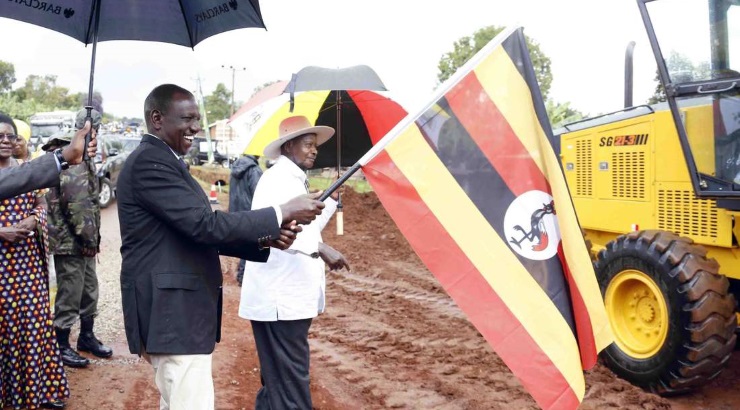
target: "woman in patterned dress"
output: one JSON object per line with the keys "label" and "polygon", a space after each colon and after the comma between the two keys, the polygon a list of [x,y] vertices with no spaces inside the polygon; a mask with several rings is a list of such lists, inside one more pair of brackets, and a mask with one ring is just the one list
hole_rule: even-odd
{"label": "woman in patterned dress", "polygon": [[[49,297],[47,264],[44,243],[46,215],[44,202],[38,191],[33,191],[0,202],[0,408],[27,409],[50,408],[64,408],[63,399],[69,397],[69,390],[53,329]],[[12,155],[17,133],[12,120],[0,114],[0,168],[17,165]]]}

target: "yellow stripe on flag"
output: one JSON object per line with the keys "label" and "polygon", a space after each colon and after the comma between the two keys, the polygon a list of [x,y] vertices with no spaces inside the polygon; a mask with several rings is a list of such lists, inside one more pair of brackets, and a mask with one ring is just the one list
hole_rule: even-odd
{"label": "yellow stripe on flag", "polygon": [[[562,240],[564,255],[572,276],[577,286],[589,314],[597,354],[614,341],[614,339],[592,263],[585,244],[581,239],[583,235],[570,199],[568,189],[563,178],[559,177],[549,179],[556,210],[568,210],[563,212],[558,211],[556,215],[558,222],[561,238],[578,238],[578,240]],[[551,175],[556,172],[561,173],[560,166],[549,142],[542,136],[541,145],[545,153],[546,167]]]}
{"label": "yellow stripe on flag", "polygon": [[531,275],[521,264],[507,244],[503,241],[455,180],[424,139],[417,127],[412,125],[386,147],[386,151],[399,169],[414,186],[422,199],[488,283],[564,377],[580,401],[584,397],[585,385],[577,343],[571,329],[555,306]]}
{"label": "yellow stripe on flag", "polygon": [[[503,47],[499,47],[475,69],[476,76],[527,150],[532,153],[532,157],[548,180],[552,191],[561,238],[582,238],[582,234],[559,163],[550,143],[537,118],[529,87]],[[591,262],[584,242],[580,240],[563,240],[563,249],[568,266],[583,298],[589,313],[597,352],[602,350],[613,341],[613,337]]]}
{"label": "yellow stripe on flag", "polygon": [[530,138],[522,138],[522,136],[536,135],[543,132],[536,117],[532,116],[524,107],[533,107],[530,91],[522,76],[513,64],[503,47],[498,47],[473,70],[483,88],[506,119],[514,132],[519,138],[524,147],[532,154],[532,159],[537,165],[542,173],[546,174],[542,157],[538,153],[540,148],[537,142]]}

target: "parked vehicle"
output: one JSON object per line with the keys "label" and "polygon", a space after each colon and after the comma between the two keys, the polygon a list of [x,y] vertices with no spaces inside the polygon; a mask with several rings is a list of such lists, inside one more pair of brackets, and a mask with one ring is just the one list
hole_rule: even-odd
{"label": "parked vehicle", "polygon": [[[184,160],[191,165],[201,165],[208,162],[208,146],[206,138],[195,138],[192,146],[184,157]],[[219,164],[225,168],[229,168],[232,161],[228,156],[218,151],[216,142],[212,141],[214,161],[214,163]]]}
{"label": "parked vehicle", "polygon": [[137,147],[140,142],[140,138],[134,137],[121,137],[115,134],[106,134],[99,136],[98,152],[95,159],[97,172],[100,182],[99,203],[102,209],[107,207],[114,201],[116,190],[118,177],[122,169],[128,155]]}
{"label": "parked vehicle", "polygon": [[74,127],[75,115],[74,111],[64,110],[59,111],[41,112],[32,115],[29,120],[29,124],[31,128],[31,142],[35,144],[41,145],[46,143],[51,135],[60,131],[71,129]]}

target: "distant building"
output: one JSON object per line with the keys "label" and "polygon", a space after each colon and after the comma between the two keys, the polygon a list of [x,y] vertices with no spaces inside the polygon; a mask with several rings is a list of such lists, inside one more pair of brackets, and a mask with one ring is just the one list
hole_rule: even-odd
{"label": "distant building", "polygon": [[235,145],[236,134],[231,127],[227,123],[229,119],[223,119],[209,124],[208,129],[209,135],[212,140],[216,142],[217,150],[229,157],[237,156]]}
{"label": "distant building", "polygon": [[228,119],[223,119],[213,123],[208,126],[209,130],[209,134],[211,138],[217,141],[232,141],[236,136],[231,127],[227,125]]}

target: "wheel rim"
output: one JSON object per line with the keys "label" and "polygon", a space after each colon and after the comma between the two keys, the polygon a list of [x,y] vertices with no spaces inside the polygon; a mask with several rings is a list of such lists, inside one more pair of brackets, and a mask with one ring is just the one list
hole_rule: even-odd
{"label": "wheel rim", "polygon": [[605,298],[605,304],[610,323],[615,336],[615,342],[623,352],[634,358],[648,358],[657,353],[666,341],[668,332],[668,313],[666,301],[657,284],[646,274],[636,270],[629,269],[621,272],[614,277],[607,287]]}
{"label": "wheel rim", "polygon": [[99,195],[99,201],[104,204],[108,202],[110,199],[111,191],[109,185],[105,184],[102,184],[101,189]]}

